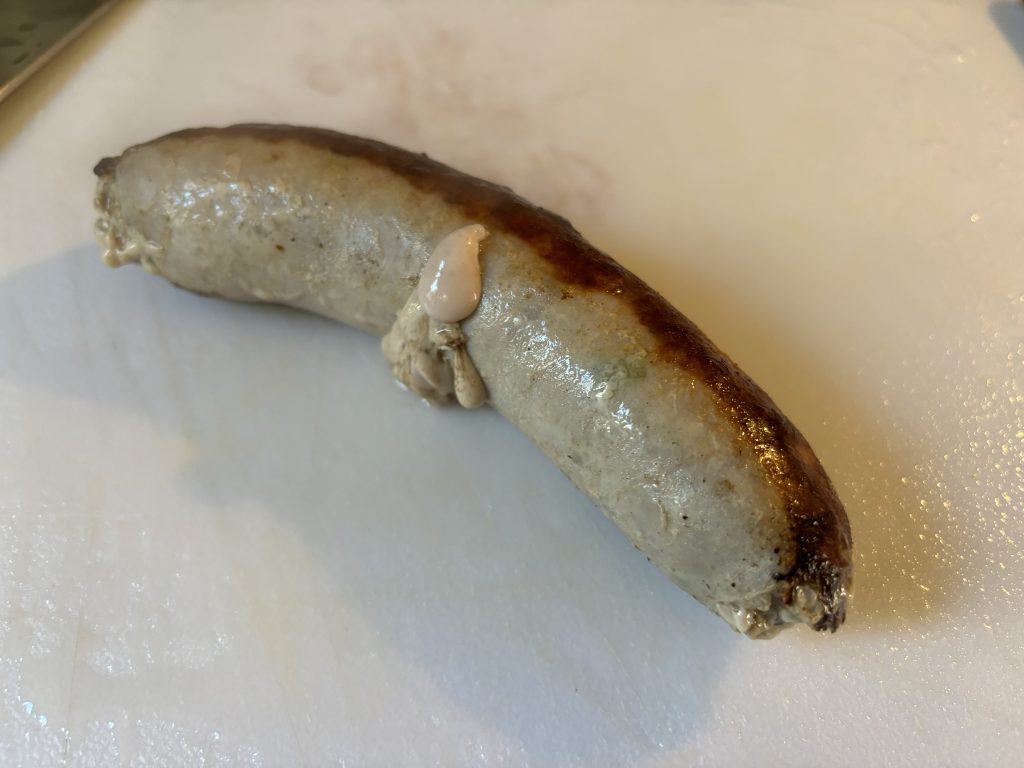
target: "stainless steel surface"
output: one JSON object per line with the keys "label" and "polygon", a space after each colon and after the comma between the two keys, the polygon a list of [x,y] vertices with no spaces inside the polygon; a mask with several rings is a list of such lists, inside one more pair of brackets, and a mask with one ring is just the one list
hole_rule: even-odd
{"label": "stainless steel surface", "polygon": [[0,101],[4,98],[74,39],[93,21],[112,6],[116,0],[5,0],[0,6]]}

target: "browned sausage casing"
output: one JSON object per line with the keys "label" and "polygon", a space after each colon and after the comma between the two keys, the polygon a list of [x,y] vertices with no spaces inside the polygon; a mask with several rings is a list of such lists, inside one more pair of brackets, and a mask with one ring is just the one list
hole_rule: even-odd
{"label": "browned sausage casing", "polygon": [[323,130],[270,125],[184,130],[135,147],[97,164],[99,224],[111,265],[135,261],[187,289],[237,300],[278,302],[308,310],[384,335],[414,288],[421,268],[437,241],[458,227],[479,222],[490,232],[482,248],[483,299],[475,314],[462,323],[470,353],[494,407],[527,435],[676,583],[749,636],[764,637],[793,622],[834,631],[843,621],[850,578],[851,536],[845,511],[809,444],[765,394],[691,322],[639,279],[585,241],[567,221],[496,185],[471,177],[429,159],[382,143]]}

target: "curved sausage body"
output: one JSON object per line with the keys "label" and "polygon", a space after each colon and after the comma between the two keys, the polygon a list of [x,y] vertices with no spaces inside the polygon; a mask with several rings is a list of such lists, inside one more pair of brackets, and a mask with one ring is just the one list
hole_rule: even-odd
{"label": "curved sausage body", "polygon": [[457,227],[481,223],[490,234],[480,250],[484,296],[476,312],[462,323],[470,356],[486,386],[490,404],[532,439],[672,580],[744,633],[762,638],[793,622],[833,631],[843,621],[850,578],[850,530],[842,504],[806,441],[763,392],[692,324],[644,283],[583,240],[567,221],[519,198],[507,189],[473,178],[421,156],[381,143],[322,130],[245,124],[223,129],[193,129],[165,136],[99,162],[97,202],[108,264],[135,261],[184,288],[229,299],[287,304],[383,335],[411,294],[434,245]]}

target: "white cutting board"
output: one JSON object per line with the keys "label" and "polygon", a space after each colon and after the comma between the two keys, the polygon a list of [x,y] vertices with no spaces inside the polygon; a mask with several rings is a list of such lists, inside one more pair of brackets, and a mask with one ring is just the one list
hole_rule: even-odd
{"label": "white cutting board", "polygon": [[[156,2],[124,4],[0,110],[0,766],[608,766],[1019,765],[1024,747],[1024,594],[1024,11],[1014,2],[865,1],[405,5],[297,2]],[[795,629],[770,642],[747,641],[671,585],[524,438],[492,412],[432,411],[391,383],[374,338],[298,313],[193,297],[136,269],[106,270],[90,237],[93,162],[174,128],[246,120],[319,125],[389,140],[504,184],[560,213],[687,313],[767,390],[813,443],[848,508],[856,546],[856,593],[846,626],[834,637]]]}

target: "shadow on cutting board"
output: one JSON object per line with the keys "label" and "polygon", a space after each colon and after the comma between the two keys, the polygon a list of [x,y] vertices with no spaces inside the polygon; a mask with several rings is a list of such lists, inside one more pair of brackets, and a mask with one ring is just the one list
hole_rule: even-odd
{"label": "shadow on cutting board", "polygon": [[989,6],[989,14],[991,18],[1017,56],[1021,63],[1024,64],[1024,2],[1020,0],[997,0]]}
{"label": "shadow on cutting board", "polygon": [[[317,608],[332,637],[345,639],[343,605],[358,611],[386,643],[425,674],[453,705],[507,738],[530,763],[629,764],[663,753],[686,749],[710,714],[719,672],[745,640],[733,633],[651,567],[527,440],[493,412],[431,411],[391,385],[374,341],[358,332],[286,309],[240,306],[191,296],[137,270],[107,271],[91,245],[23,269],[0,282],[0,365],[0,376],[26,387],[42,388],[144,416],[174,434],[185,433],[194,450],[180,482],[207,506],[264,508],[313,558],[324,574],[328,598]],[[900,483],[898,467],[916,464],[910,445],[889,445],[876,430],[877,414],[862,412],[797,349],[771,340],[765,354],[789,384],[786,393],[837,419],[862,425],[829,467],[850,512],[857,554],[856,593],[847,627],[832,639],[796,629],[778,643],[842,642],[843,634],[929,625],[944,602],[956,598],[959,589],[912,524],[919,501]],[[749,319],[725,297],[692,285],[689,290],[739,325]],[[152,345],[160,346],[166,366],[158,371],[134,364],[133,355]],[[394,450],[382,456],[361,437],[374,428]],[[473,446],[476,434],[503,446],[501,456],[485,456]],[[907,579],[907,558],[931,589],[927,595]],[[368,416],[358,404],[385,398],[386,411]],[[955,546],[955,533],[936,518],[928,523]],[[34,322],[53,312],[67,312],[69,323]],[[356,366],[377,366],[374,375],[345,375]],[[268,632],[305,630],[274,627],[271,613],[264,628]],[[359,664],[340,646],[339,664]],[[225,534],[245,521],[225,519]]]}
{"label": "shadow on cutting board", "polygon": [[[179,482],[206,507],[225,509],[217,525],[236,549],[250,523],[238,510],[263,510],[279,533],[259,540],[267,577],[252,596],[257,633],[237,640],[265,647],[268,675],[281,675],[289,712],[306,712],[311,686],[300,678],[302,637],[326,631],[342,668],[376,664],[353,637],[355,623],[368,625],[383,656],[392,648],[403,669],[387,675],[415,688],[421,676],[482,733],[501,733],[517,764],[629,765],[682,747],[699,731],[709,711],[719,673],[742,638],[666,580],[527,440],[493,411],[430,410],[391,383],[374,338],[285,308],[241,306],[192,296],[138,270],[107,271],[91,245],[57,259],[40,263],[0,281],[0,378],[150,419],[172,435],[184,434],[192,450]],[[317,593],[289,593],[288,569],[294,562],[319,571]],[[317,712],[323,727],[341,734],[353,728],[339,710]],[[254,345],[230,355],[225,322],[241,330]],[[290,364],[293,350],[308,364],[310,347],[322,358],[315,376]],[[296,602],[315,604],[308,626],[292,624]],[[358,403],[380,400],[382,387],[391,411],[368,416]],[[502,456],[485,456],[473,436],[501,446]],[[384,437],[368,447],[363,437],[373,425]],[[155,347],[167,366],[151,365]],[[373,374],[345,376],[354,365]],[[78,320],[53,322],[64,311]],[[110,456],[94,456],[97,465],[109,465]],[[401,714],[383,712],[386,723]],[[439,713],[417,712],[423,721]]]}

